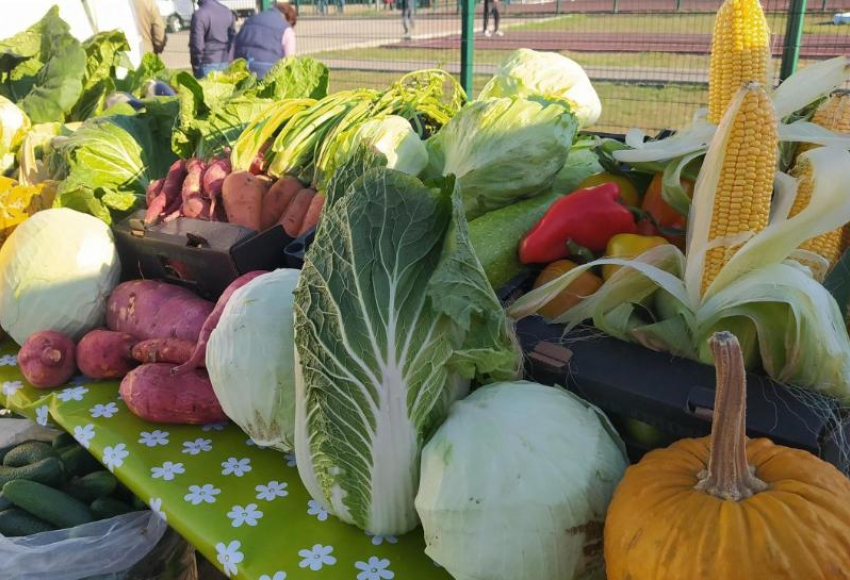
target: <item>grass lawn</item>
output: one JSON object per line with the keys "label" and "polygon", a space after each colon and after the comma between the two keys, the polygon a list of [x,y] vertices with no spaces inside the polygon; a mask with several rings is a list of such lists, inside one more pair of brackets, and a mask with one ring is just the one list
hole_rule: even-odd
{"label": "grass lawn", "polygon": [[[595,86],[603,104],[603,116],[593,129],[599,131],[622,133],[633,127],[639,127],[646,130],[658,130],[666,128],[678,128],[687,124],[696,110],[707,101],[707,90],[701,87],[681,86],[652,86],[612,83],[596,83]],[[333,92],[360,87],[384,88],[399,78],[399,74],[368,71],[333,70],[330,77],[330,91]],[[474,80],[474,92],[476,95],[490,78],[485,75],[475,75]]]}

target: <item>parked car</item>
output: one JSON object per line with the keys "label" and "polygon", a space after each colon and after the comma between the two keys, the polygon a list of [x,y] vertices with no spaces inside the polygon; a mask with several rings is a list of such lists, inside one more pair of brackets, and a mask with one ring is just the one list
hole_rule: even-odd
{"label": "parked car", "polygon": [[219,0],[223,5],[227,7],[232,11],[240,18],[246,18],[256,14],[259,10],[259,0]]}
{"label": "parked car", "polygon": [[161,14],[165,20],[168,32],[175,33],[189,26],[195,7],[193,0],[156,0]]}

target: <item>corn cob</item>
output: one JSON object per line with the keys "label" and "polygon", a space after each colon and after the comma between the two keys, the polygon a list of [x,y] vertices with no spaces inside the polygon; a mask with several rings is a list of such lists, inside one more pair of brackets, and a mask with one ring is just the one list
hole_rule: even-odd
{"label": "corn cob", "polygon": [[[744,88],[745,92],[740,108],[735,112],[721,168],[720,178],[715,194],[712,219],[709,231],[709,241],[748,232],[758,233],[767,226],[769,216],[778,146],[777,121],[770,97],[761,85],[752,82]],[[703,294],[718,273],[734,254],[738,247],[720,247],[707,250],[701,286]]]}
{"label": "corn cob", "polygon": [[[799,248],[816,253],[827,260],[830,268],[837,262],[840,257],[842,249],[842,238],[843,228],[839,228],[822,234],[805,242]],[[798,187],[796,199],[789,213],[789,218],[803,211],[810,201],[814,190],[813,168],[810,162],[801,159],[797,161],[790,174],[798,179]]]}
{"label": "corn cob", "polygon": [[[850,133],[850,91],[840,90],[832,93],[829,98],[820,105],[812,117],[811,122],[835,133]],[[797,155],[817,147],[817,144],[805,143],[801,143],[797,150]]]}
{"label": "corn cob", "polygon": [[710,59],[709,94],[708,101],[709,107],[708,120],[714,123],[719,123],[732,98],[746,83],[755,82],[768,86],[768,69],[770,58],[770,34],[767,22],[759,0],[726,0],[719,10],[715,20]]}

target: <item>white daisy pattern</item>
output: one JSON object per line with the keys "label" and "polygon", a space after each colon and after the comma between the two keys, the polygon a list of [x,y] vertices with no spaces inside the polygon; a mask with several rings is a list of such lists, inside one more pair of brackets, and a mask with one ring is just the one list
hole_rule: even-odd
{"label": "white daisy pattern", "polygon": [[221,543],[216,544],[217,560],[222,566],[227,578],[238,573],[237,564],[241,563],[244,559],[244,555],[240,550],[241,546],[241,542],[234,540],[227,544]]}
{"label": "white daisy pattern", "polygon": [[0,357],[0,366],[17,366],[17,357],[14,355],[5,355]]}
{"label": "white daisy pattern", "polygon": [[269,575],[265,574],[260,576],[259,580],[286,580],[287,576],[285,572],[281,571],[277,571],[273,575]]}
{"label": "white daisy pattern", "polygon": [[392,535],[383,535],[373,534],[366,532],[367,536],[371,537],[371,543],[376,546],[381,546],[384,542],[395,545],[398,541],[396,537]]}
{"label": "white daisy pattern", "polygon": [[235,457],[231,457],[226,461],[221,463],[222,469],[222,475],[233,475],[240,477],[252,470],[249,458],[236,459]]}
{"label": "white daisy pattern", "polygon": [[84,426],[75,426],[73,432],[74,438],[85,448],[89,448],[91,440],[95,437],[94,424],[88,424]]}
{"label": "white daisy pattern", "polygon": [[223,431],[228,424],[228,421],[219,422],[205,425],[202,426],[202,431],[206,432],[215,431]]}
{"label": "white daisy pattern", "polygon": [[8,397],[12,396],[19,390],[23,388],[22,381],[7,381],[2,383],[2,394]]}
{"label": "white daisy pattern", "polygon": [[183,443],[183,453],[191,455],[197,455],[203,452],[210,451],[212,448],[210,439],[198,438],[193,441],[187,441]]}
{"label": "white daisy pattern", "polygon": [[227,514],[227,516],[231,521],[233,527],[240,527],[244,524],[253,527],[257,525],[258,520],[262,518],[263,512],[259,510],[257,504],[251,503],[243,507],[235,504]]}
{"label": "white daisy pattern", "polygon": [[115,402],[110,402],[106,404],[98,404],[90,409],[90,414],[92,418],[112,418],[119,410]]}
{"label": "white daisy pattern", "polygon": [[162,479],[165,481],[170,481],[174,479],[176,475],[184,474],[185,470],[182,463],[174,463],[170,461],[165,461],[162,466],[152,468],[151,470],[153,479]]}
{"label": "white daisy pattern", "polygon": [[254,489],[258,492],[256,498],[259,500],[271,501],[279,497],[286,497],[289,493],[287,489],[288,485],[286,482],[271,481],[266,485],[257,485]]}
{"label": "white daisy pattern", "polygon": [[88,388],[81,386],[77,386],[64,389],[57,395],[60,400],[64,402],[75,401],[82,401],[85,394],[89,392]]}
{"label": "white daisy pattern", "polygon": [[162,498],[155,498],[151,497],[149,503],[150,508],[162,521],[167,521],[167,515],[164,511],[162,505]]}
{"label": "white daisy pattern", "polygon": [[216,499],[216,495],[220,494],[221,490],[215,487],[211,484],[205,484],[201,486],[193,485],[189,486],[189,493],[184,496],[184,500],[191,503],[193,505],[198,505],[202,503],[215,503]]}
{"label": "white daisy pattern", "polygon": [[297,465],[296,457],[294,453],[285,453],[284,457],[287,463],[287,466],[292,467],[296,467]]}
{"label": "white daisy pattern", "polygon": [[310,549],[303,549],[299,551],[299,555],[302,559],[299,565],[302,569],[309,567],[311,571],[319,571],[325,566],[333,566],[336,562],[336,558],[332,556],[333,546],[324,546],[320,544],[316,544]]}
{"label": "white daisy pattern", "polygon": [[394,578],[394,572],[389,570],[390,562],[388,559],[381,559],[373,556],[366,562],[359,561],[355,563],[355,567],[360,571],[357,576],[357,580],[390,580]]}
{"label": "white daisy pattern", "polygon": [[126,445],[124,443],[120,443],[113,446],[108,446],[104,448],[103,458],[103,462],[112,472],[123,465],[124,461],[129,455],[129,453],[126,449]]}
{"label": "white daisy pattern", "polygon": [[155,447],[161,445],[167,445],[169,442],[169,431],[154,430],[150,432],[144,431],[140,433],[139,443],[148,447]]}
{"label": "white daisy pattern", "polygon": [[308,508],[307,512],[309,515],[316,516],[318,520],[323,522],[328,519],[328,513],[321,505],[318,501],[312,499],[308,501]]}
{"label": "white daisy pattern", "polygon": [[42,426],[46,426],[48,422],[49,413],[49,409],[47,405],[42,405],[36,409],[36,421],[38,425]]}

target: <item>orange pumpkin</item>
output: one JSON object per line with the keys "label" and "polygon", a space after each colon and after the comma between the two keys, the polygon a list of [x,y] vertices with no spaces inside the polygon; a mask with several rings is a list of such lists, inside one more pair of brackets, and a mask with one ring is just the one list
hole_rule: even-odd
{"label": "orange pumpkin", "polygon": [[610,504],[604,531],[604,548],[608,580],[850,580],[850,482],[837,469],[807,452],[776,445],[766,439],[748,440],[745,433],[745,371],[738,341],[730,332],[715,333],[710,342],[717,373],[715,418],[710,438],[681,440],[670,447],[648,453],[640,463],[628,469]]}

